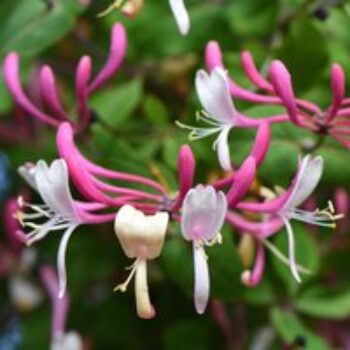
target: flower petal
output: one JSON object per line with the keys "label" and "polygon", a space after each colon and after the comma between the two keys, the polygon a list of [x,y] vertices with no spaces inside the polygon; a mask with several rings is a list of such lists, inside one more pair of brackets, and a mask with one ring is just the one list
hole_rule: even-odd
{"label": "flower petal", "polygon": [[185,7],[184,2],[183,0],[169,0],[169,3],[174,16],[181,34],[186,35],[188,32],[190,28],[190,21],[188,13]]}
{"label": "flower petal", "polygon": [[58,159],[53,162],[50,167],[42,160],[37,163],[35,174],[36,185],[41,196],[45,203],[56,213],[66,216],[74,217],[78,219],[74,206],[73,198],[70,192],[68,171],[66,163],[63,159]]}
{"label": "flower petal", "polygon": [[199,314],[203,314],[206,308],[208,303],[210,287],[208,266],[207,262],[207,258],[203,249],[204,248],[198,247],[194,242],[193,246],[194,262],[194,276],[195,280],[194,291],[194,301],[196,310]]}
{"label": "flower petal", "polygon": [[57,259],[58,278],[59,282],[59,289],[58,296],[59,298],[63,298],[65,294],[67,283],[66,261],[66,257],[67,247],[71,235],[77,226],[78,225],[75,225],[68,228],[61,239],[58,252]]}
{"label": "flower petal", "polygon": [[205,70],[200,70],[197,72],[195,82],[197,94],[204,109],[211,115],[213,119],[222,124],[234,125],[235,119],[237,112],[234,106],[230,95],[226,72],[221,67],[216,67],[209,76]]}
{"label": "flower petal", "polygon": [[217,153],[220,165],[224,171],[231,171],[232,169],[228,140],[228,136],[230,131],[232,127],[228,126],[223,128],[220,133],[214,144],[214,146],[217,151]]}
{"label": "flower petal", "polygon": [[227,210],[227,203],[225,195],[222,192],[216,193],[212,186],[206,186],[198,185],[195,189],[191,189],[187,194],[183,203],[181,221],[181,230],[183,235],[186,240],[209,241],[214,238],[221,228],[222,227]]}
{"label": "flower petal", "polygon": [[282,211],[289,208],[296,208],[306,200],[312,193],[318,184],[322,175],[323,171],[323,161],[322,157],[317,157],[313,158],[309,155],[303,159],[297,175],[294,187],[288,199],[284,205]]}

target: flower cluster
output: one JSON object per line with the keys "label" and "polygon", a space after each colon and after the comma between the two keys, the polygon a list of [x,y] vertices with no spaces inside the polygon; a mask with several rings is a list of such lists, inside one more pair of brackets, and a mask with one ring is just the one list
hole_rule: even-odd
{"label": "flower cluster", "polygon": [[[72,121],[58,99],[53,73],[48,66],[41,70],[41,91],[46,110],[41,110],[30,101],[21,88],[18,73],[18,54],[12,53],[5,58],[4,73],[6,82],[18,105],[32,115],[44,122],[57,128],[56,139],[59,158],[48,165],[43,159],[34,164],[28,163],[19,168],[19,173],[43,200],[44,204],[32,204],[20,197],[13,214],[24,230],[16,230],[16,237],[29,246],[58,231],[64,231],[58,250],[57,259],[58,281],[54,280],[52,270],[43,269],[42,274],[58,314],[55,323],[62,324],[67,279],[66,266],[66,251],[71,234],[80,226],[114,222],[114,231],[122,249],[127,257],[134,260],[130,268],[130,273],[125,282],[116,286],[114,290],[124,292],[135,276],[135,294],[137,314],[144,319],[155,316],[155,309],[150,300],[146,264],[160,255],[166,240],[169,225],[179,223],[183,238],[192,243],[194,267],[194,304],[198,313],[203,313],[207,307],[210,291],[210,276],[205,248],[217,244],[225,244],[219,232],[225,223],[235,228],[235,232],[252,237],[256,247],[255,265],[241,272],[241,279],[244,284],[251,287],[257,285],[263,277],[267,249],[288,266],[295,281],[302,282],[301,274],[310,272],[296,261],[292,220],[332,228],[341,215],[337,215],[331,203],[323,210],[307,211],[299,207],[312,195],[321,178],[324,165],[322,157],[307,155],[299,160],[295,176],[288,188],[275,192],[261,186],[252,200],[251,190],[259,168],[268,153],[271,139],[270,130],[275,123],[291,122],[319,133],[329,133],[338,139],[337,126],[346,116],[343,73],[337,65],[332,72],[333,103],[324,114],[312,103],[294,98],[289,72],[280,61],[274,61],[270,66],[270,82],[258,72],[249,53],[242,53],[242,63],[248,77],[264,94],[249,91],[232,82],[223,66],[217,43],[210,43],[207,48],[206,59],[209,72],[201,70],[196,74],[195,87],[204,111],[198,114],[199,119],[210,125],[207,129],[178,122],[179,127],[191,130],[190,137],[193,140],[219,133],[213,146],[217,153],[219,164],[226,173],[224,177],[208,183],[195,183],[195,158],[189,145],[182,145],[178,155],[178,189],[170,192],[160,181],[147,177],[106,168],[94,162],[82,153],[76,143],[76,134],[87,126],[90,119],[88,97],[116,72],[124,55],[126,42],[123,26],[117,23],[112,32],[112,41],[109,59],[95,79],[90,82],[91,62],[87,56],[81,59],[76,72],[77,122]],[[249,156],[233,170],[229,145],[229,135],[233,128],[249,128],[257,131]],[[235,108],[232,97],[256,103],[284,105],[286,114],[260,118],[248,117]],[[284,228],[288,239],[288,256],[284,255],[269,239]],[[56,326],[53,332],[53,342],[72,341],[62,337],[63,326]],[[73,198],[70,186],[70,179],[74,185],[79,199]]]}

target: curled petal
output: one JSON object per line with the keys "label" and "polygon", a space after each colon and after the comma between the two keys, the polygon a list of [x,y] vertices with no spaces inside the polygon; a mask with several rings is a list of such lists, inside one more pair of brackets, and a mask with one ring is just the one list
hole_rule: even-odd
{"label": "curled petal", "polygon": [[172,11],[181,34],[186,35],[188,32],[190,28],[190,21],[189,16],[184,4],[184,0],[169,0],[169,3]]}
{"label": "curled petal", "polygon": [[195,243],[193,243],[194,265],[194,276],[195,280],[194,285],[194,302],[196,310],[200,315],[204,313],[208,303],[210,289],[209,274],[207,259],[204,251],[202,247],[197,247]]}
{"label": "curled petal", "polygon": [[67,283],[66,261],[66,258],[67,246],[70,238],[77,225],[75,225],[68,228],[61,239],[58,252],[57,258],[57,262],[58,276],[59,284],[58,297],[62,299],[65,295]]}
{"label": "curled petal", "polygon": [[216,141],[215,142],[214,146],[217,152],[219,163],[223,170],[227,171],[231,171],[232,167],[230,153],[228,141],[228,136],[230,131],[232,127],[228,126],[229,127],[224,127],[221,131]]}

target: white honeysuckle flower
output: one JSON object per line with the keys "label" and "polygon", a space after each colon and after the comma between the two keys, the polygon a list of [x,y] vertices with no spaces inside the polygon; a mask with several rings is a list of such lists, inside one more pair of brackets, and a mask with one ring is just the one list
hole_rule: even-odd
{"label": "white honeysuckle flower", "polygon": [[[65,258],[69,239],[74,231],[83,221],[77,210],[69,188],[69,176],[66,163],[63,159],[59,159],[52,162],[50,167],[42,160],[38,161],[35,168],[31,168],[27,171],[26,167],[22,167],[19,171],[30,184],[34,183],[33,189],[35,188],[45,203],[44,205],[36,205],[24,202],[22,198],[19,199],[20,207],[32,209],[31,213],[20,212],[16,213],[16,217],[24,228],[28,227],[32,229],[27,235],[27,246],[42,239],[51,232],[55,231],[64,230],[64,233],[60,242],[57,259],[57,262],[60,290],[59,294],[61,298],[65,292],[67,282]],[[36,223],[39,219],[45,219],[42,223]],[[34,176],[34,182],[32,176]]]}
{"label": "white honeysuckle flower", "polygon": [[321,178],[323,171],[323,160],[320,156],[312,158],[309,154],[302,159],[294,184],[292,184],[292,189],[286,200],[278,212],[278,214],[283,221],[287,231],[288,238],[290,269],[296,281],[301,282],[301,280],[295,258],[295,249],[294,234],[290,220],[293,219],[315,225],[327,227],[335,228],[335,221],[343,216],[341,215],[335,215],[334,207],[330,201],[327,209],[311,212],[304,210],[298,208],[305,200],[309,198],[317,186]]}
{"label": "white honeysuckle flower", "polygon": [[193,242],[194,275],[195,279],[194,288],[194,301],[196,310],[200,314],[204,313],[208,302],[210,289],[209,274],[207,258],[204,249],[204,245],[211,245],[221,241],[220,231],[225,219],[227,208],[227,202],[226,197],[223,192],[216,192],[212,186],[207,186],[199,185],[195,188],[190,190],[184,199],[181,216],[181,230],[185,239]]}
{"label": "white honeysuckle flower", "polygon": [[190,19],[188,13],[184,4],[184,0],[169,0],[169,4],[181,34],[185,35],[188,34],[190,27]]}
{"label": "white honeysuckle flower", "polygon": [[135,291],[137,312],[140,317],[145,318],[152,318],[155,313],[153,306],[151,305],[148,291],[147,270],[147,260],[151,260],[156,258],[160,255],[164,242],[169,219],[169,214],[164,212],[159,212],[153,215],[146,215],[142,212],[129,205],[124,205],[118,212],[116,216],[114,226],[115,232],[125,253],[129,258],[136,259],[131,267],[131,271],[125,282],[115,287],[115,291],[126,291],[127,287],[135,274]]}
{"label": "white honeysuckle flower", "polygon": [[239,114],[236,110],[230,95],[227,74],[225,70],[220,67],[216,67],[210,74],[203,70],[199,70],[196,75],[195,84],[198,97],[204,109],[204,112],[197,114],[197,119],[202,120],[211,126],[209,127],[196,127],[177,122],[177,125],[185,129],[190,130],[190,140],[195,140],[206,137],[213,134],[220,133],[212,146],[217,152],[220,164],[224,170],[228,171],[232,170],[229,151],[228,136],[231,129],[242,124]]}
{"label": "white honeysuckle flower", "polygon": [[55,338],[51,344],[50,350],[83,350],[83,343],[81,338],[78,333],[71,331],[66,333],[65,333],[60,336]]}

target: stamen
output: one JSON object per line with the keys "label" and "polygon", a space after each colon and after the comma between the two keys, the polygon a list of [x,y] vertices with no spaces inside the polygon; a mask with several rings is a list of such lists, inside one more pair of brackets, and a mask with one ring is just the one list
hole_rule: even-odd
{"label": "stamen", "polygon": [[129,267],[126,269],[131,271],[128,276],[124,283],[118,285],[112,290],[115,292],[117,291],[126,292],[128,286],[136,272],[138,267],[140,264],[141,261],[138,257],[133,264]]}
{"label": "stamen", "polygon": [[127,1],[125,0],[116,0],[108,7],[96,16],[100,18],[103,17],[107,15],[115,9],[117,9],[121,7]]}
{"label": "stamen", "polygon": [[[289,261],[287,257],[274,245],[269,241],[266,239],[264,240],[262,240],[262,242],[267,249],[269,249],[270,252],[274,254],[277,259],[287,266],[289,266]],[[298,271],[301,273],[306,274],[312,274],[312,271],[308,269],[301,265],[297,264],[296,266]]]}
{"label": "stamen", "polygon": [[222,244],[223,239],[222,238],[222,234],[219,232],[218,232],[213,239],[209,241],[205,241],[205,245],[209,246],[209,247],[213,246],[217,244]]}

